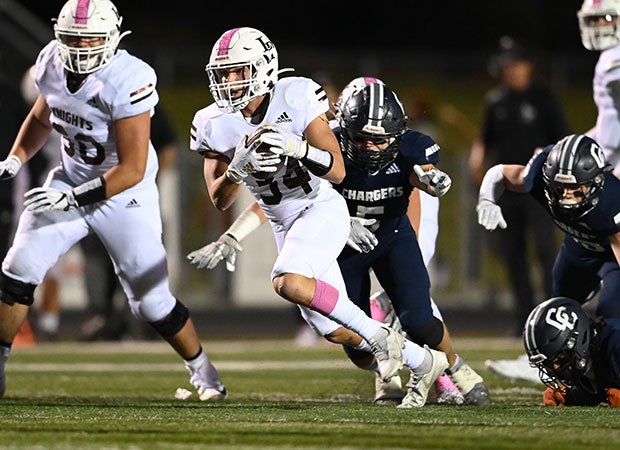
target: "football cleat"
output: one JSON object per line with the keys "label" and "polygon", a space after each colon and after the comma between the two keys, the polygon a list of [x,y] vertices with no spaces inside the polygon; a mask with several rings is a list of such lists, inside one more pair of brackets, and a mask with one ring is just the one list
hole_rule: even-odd
{"label": "football cleat", "polygon": [[399,405],[403,398],[403,392],[402,381],[399,372],[386,382],[383,381],[377,372],[375,375],[375,394],[374,403],[382,405]]}
{"label": "football cleat", "polygon": [[486,406],[490,404],[489,391],[481,376],[477,373],[457,355],[457,361],[454,366],[446,370],[451,379],[461,392],[465,400],[465,403],[469,405]]}
{"label": "football cleat", "polygon": [[427,400],[431,387],[437,378],[442,375],[449,366],[446,354],[442,352],[430,349],[425,345],[424,347],[428,353],[424,361],[431,357],[430,368],[427,372],[420,373],[415,370],[411,370],[411,375],[407,385],[407,393],[398,408],[412,408],[423,407]]}
{"label": "football cleat", "polygon": [[369,341],[369,344],[377,362],[379,372],[382,380],[386,382],[396,375],[403,365],[403,359],[402,350],[404,347],[404,337],[390,328],[385,327],[381,327]]}
{"label": "football cleat", "polygon": [[389,298],[384,290],[379,292],[375,292],[370,298],[370,305],[371,317],[376,320],[383,323],[397,332],[402,334],[402,326],[397,316]]}
{"label": "football cleat", "polygon": [[190,374],[190,382],[196,390],[201,401],[214,401],[226,399],[227,395],[226,389],[220,380],[215,368],[203,353],[197,361],[190,362],[185,361],[185,366]]}

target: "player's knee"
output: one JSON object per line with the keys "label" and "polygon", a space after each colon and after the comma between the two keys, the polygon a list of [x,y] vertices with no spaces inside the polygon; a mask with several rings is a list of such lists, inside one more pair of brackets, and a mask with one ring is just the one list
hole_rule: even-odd
{"label": "player's knee", "polygon": [[304,287],[303,282],[307,279],[301,275],[290,273],[284,273],[273,278],[273,287],[276,293],[287,300],[292,301],[295,303],[300,303],[296,300],[300,297],[300,293],[304,291]]}
{"label": "player's knee", "polygon": [[443,339],[444,333],[444,328],[443,323],[434,316],[431,321],[425,325],[414,329],[405,329],[411,340],[419,345],[427,345],[432,348],[436,348],[440,344]]}
{"label": "player's knee", "polygon": [[171,337],[177,334],[185,325],[189,319],[189,311],[187,307],[178,300],[176,300],[176,303],[171,312],[161,320],[153,322],[148,322],[157,332],[157,333],[163,337]]}
{"label": "player's knee", "polygon": [[0,277],[0,301],[1,301],[9,305],[13,305],[17,303],[30,306],[34,303],[34,291],[37,285],[22,282],[8,276],[1,272]]}

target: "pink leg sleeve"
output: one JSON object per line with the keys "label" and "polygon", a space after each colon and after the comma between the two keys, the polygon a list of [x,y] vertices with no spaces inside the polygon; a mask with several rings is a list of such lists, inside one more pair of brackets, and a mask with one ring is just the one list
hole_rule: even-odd
{"label": "pink leg sleeve", "polygon": [[314,295],[309,307],[311,309],[327,315],[331,314],[335,307],[338,300],[339,294],[336,288],[320,280],[316,280],[316,286]]}

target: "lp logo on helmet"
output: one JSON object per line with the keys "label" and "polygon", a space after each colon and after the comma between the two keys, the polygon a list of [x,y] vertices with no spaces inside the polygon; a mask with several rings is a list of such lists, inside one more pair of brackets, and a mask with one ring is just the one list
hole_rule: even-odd
{"label": "lp logo on helmet", "polygon": [[566,308],[563,306],[559,306],[561,307],[549,309],[545,319],[546,323],[556,328],[561,331],[567,329],[573,330],[577,319],[577,314],[573,312],[569,315],[566,311]]}

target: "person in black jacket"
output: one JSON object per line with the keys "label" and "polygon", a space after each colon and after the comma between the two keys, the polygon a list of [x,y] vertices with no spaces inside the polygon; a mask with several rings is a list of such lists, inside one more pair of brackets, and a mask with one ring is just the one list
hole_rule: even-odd
{"label": "person in black jacket", "polygon": [[[473,180],[478,186],[486,170],[497,164],[526,164],[532,155],[533,149],[558,140],[569,133],[565,117],[559,102],[552,92],[535,78],[533,57],[524,45],[511,37],[505,36],[499,40],[499,49],[490,62],[489,69],[492,75],[499,77],[499,84],[487,94],[483,123],[479,139],[473,145],[469,163]],[[495,232],[493,244],[506,266],[507,274],[514,300],[515,310],[513,334],[520,336],[522,325],[535,304],[535,291],[531,275],[531,267],[536,267],[528,251],[531,238],[536,249],[543,296],[548,298],[551,294],[552,285],[551,274],[559,243],[551,219],[532,198],[507,191],[501,200],[502,211],[510,227]]]}

